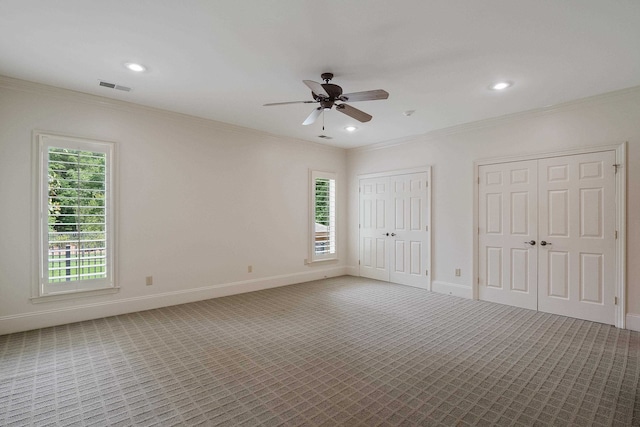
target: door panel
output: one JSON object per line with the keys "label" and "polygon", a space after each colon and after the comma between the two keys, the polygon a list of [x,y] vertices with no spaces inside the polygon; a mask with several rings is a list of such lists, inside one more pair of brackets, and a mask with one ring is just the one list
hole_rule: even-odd
{"label": "door panel", "polygon": [[503,247],[487,247],[486,250],[487,254],[486,265],[487,270],[486,279],[486,286],[499,289],[503,289],[502,278],[502,257]]}
{"label": "door panel", "polygon": [[568,190],[564,190],[548,191],[547,196],[548,203],[542,205],[548,207],[547,217],[547,236],[560,237],[568,237],[569,233],[568,227],[569,223],[569,195]]}
{"label": "door panel", "polygon": [[614,295],[615,223],[615,171],[612,166],[615,162],[615,152],[609,151],[539,160],[540,239],[549,242],[547,246],[540,246],[539,300],[538,307],[542,311],[610,324],[615,322]]}
{"label": "door panel", "polygon": [[537,306],[537,262],[537,253],[536,246],[525,243],[537,239],[537,161],[525,161],[501,164],[481,166],[479,172],[479,299],[517,306],[535,310]]}
{"label": "door panel", "polygon": [[[569,271],[569,253],[565,251],[548,250],[546,251],[548,262],[548,291],[546,295],[551,298],[567,299],[569,294],[568,269]],[[546,263],[541,262],[541,266]],[[542,294],[545,294],[544,289]]]}
{"label": "door panel", "polygon": [[603,254],[588,254],[582,253],[580,261],[580,301],[602,304],[603,302],[604,291],[603,274]]}
{"label": "door panel", "polygon": [[586,237],[599,238],[603,237],[602,231],[603,217],[603,193],[602,188],[592,188],[584,189],[580,189],[580,237],[584,238]]}
{"label": "door panel", "polygon": [[510,288],[512,291],[528,293],[529,291],[529,276],[524,273],[529,271],[529,249],[511,248],[511,262],[512,266]]}

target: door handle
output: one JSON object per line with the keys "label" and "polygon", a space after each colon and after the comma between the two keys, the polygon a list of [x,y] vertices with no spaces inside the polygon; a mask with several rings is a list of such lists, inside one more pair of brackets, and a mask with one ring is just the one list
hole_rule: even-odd
{"label": "door handle", "polygon": [[541,247],[542,246],[551,245],[553,244],[549,242],[547,242],[543,240],[543,241],[540,242]]}
{"label": "door handle", "polygon": [[383,233],[383,236],[389,236],[389,233]]}
{"label": "door handle", "polygon": [[394,236],[396,236],[396,233],[391,233],[392,238]]}
{"label": "door handle", "polygon": [[537,243],[536,242],[535,240],[530,240],[532,241],[525,242],[523,243],[533,246]]}

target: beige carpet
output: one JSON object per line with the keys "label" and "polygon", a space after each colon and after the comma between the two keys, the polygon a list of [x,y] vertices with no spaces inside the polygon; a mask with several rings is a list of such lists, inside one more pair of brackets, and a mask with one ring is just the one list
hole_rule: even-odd
{"label": "beige carpet", "polygon": [[495,304],[466,300],[387,283],[349,277],[326,280],[22,333],[0,336],[0,425],[141,425],[289,426],[504,425],[640,425],[640,334],[609,326]]}

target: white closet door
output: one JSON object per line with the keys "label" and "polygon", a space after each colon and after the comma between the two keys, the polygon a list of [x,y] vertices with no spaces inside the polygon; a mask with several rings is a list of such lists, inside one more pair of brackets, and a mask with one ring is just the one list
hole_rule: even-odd
{"label": "white closet door", "polygon": [[542,311],[610,324],[615,324],[614,285],[615,245],[615,173],[614,169],[615,155],[613,151],[568,156],[539,160],[540,245],[539,250],[538,309]]}
{"label": "white closet door", "polygon": [[409,173],[360,179],[360,228],[359,232],[360,256],[360,276],[401,284],[429,288],[430,232],[427,227],[430,219],[430,213],[428,183],[429,177],[428,172]]}
{"label": "white closet door", "polygon": [[389,177],[390,197],[391,203],[388,204],[390,212],[390,234],[389,238],[390,248],[390,272],[389,281],[396,283],[420,287],[428,288],[428,237],[428,193],[427,188],[428,182],[426,173],[408,174]]}
{"label": "white closet door", "polygon": [[536,310],[537,306],[537,212],[537,160],[479,166],[479,265],[479,299],[484,300]]}
{"label": "white closet door", "polygon": [[390,226],[388,214],[389,186],[389,180],[387,177],[360,179],[360,276],[385,281],[389,281],[389,266],[388,262],[389,254],[389,241],[386,235],[389,231]]}

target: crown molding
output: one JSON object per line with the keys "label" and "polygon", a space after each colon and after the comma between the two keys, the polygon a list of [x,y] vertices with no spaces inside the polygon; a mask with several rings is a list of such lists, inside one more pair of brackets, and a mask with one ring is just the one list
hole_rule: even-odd
{"label": "crown molding", "polygon": [[597,105],[623,98],[629,96],[640,96],[640,86],[632,87],[578,99],[558,104],[481,120],[452,126],[446,128],[438,129],[422,134],[414,135],[381,142],[374,144],[346,149],[348,153],[355,153],[379,150],[412,143],[436,140],[446,136],[464,133],[514,122],[525,119],[543,116],[563,112],[570,111],[585,105]]}
{"label": "crown molding", "polygon": [[124,101],[53,86],[0,75],[0,88],[69,100],[121,111],[136,113],[145,113],[162,116],[163,120],[173,120],[188,121],[213,130],[229,132],[246,135],[252,135],[270,142],[285,142],[300,147],[303,143],[306,147],[333,152],[345,152],[345,148],[327,145],[312,141],[304,140],[275,134],[205,118]]}

